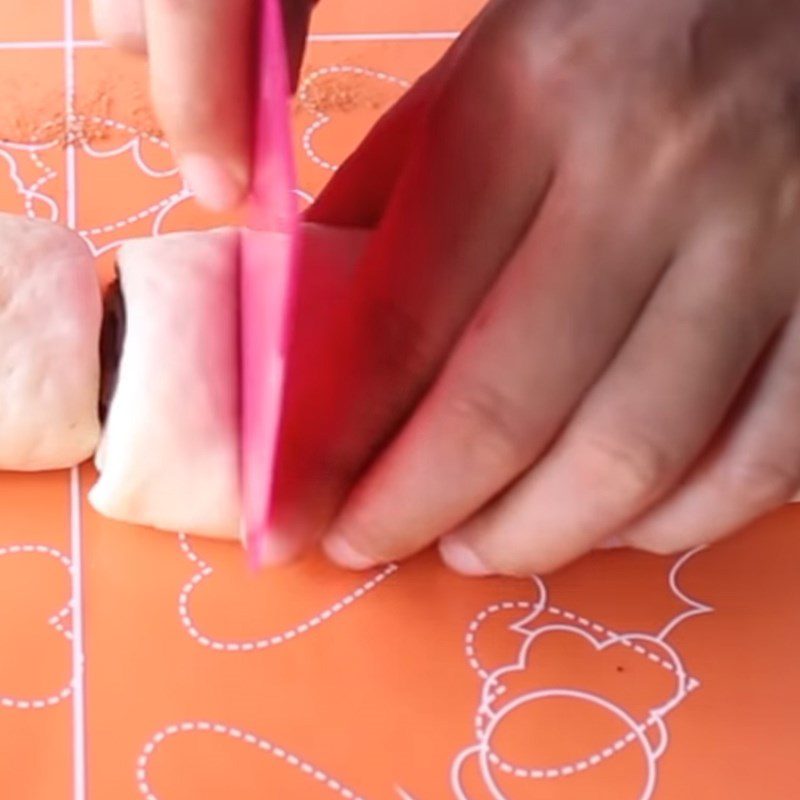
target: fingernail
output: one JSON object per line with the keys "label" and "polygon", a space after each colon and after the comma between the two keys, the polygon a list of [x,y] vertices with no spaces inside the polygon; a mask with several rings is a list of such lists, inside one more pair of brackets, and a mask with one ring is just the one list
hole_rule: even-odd
{"label": "fingernail", "polygon": [[338,565],[348,569],[357,570],[363,570],[368,569],[376,565],[376,561],[362,553],[352,546],[350,542],[344,537],[340,535],[333,535],[323,540],[322,547],[329,559]]}
{"label": "fingernail", "polygon": [[108,43],[125,50],[142,53],[146,51],[146,38],[143,3],[93,3],[93,20],[94,26],[100,37]]}
{"label": "fingernail", "polygon": [[469,576],[487,576],[493,573],[473,549],[456,536],[444,536],[439,543],[439,550],[441,558],[449,568],[461,574]]}
{"label": "fingernail", "polygon": [[302,542],[298,542],[296,539],[284,536],[277,536],[273,534],[266,537],[262,546],[262,562],[265,566],[282,565],[296,560],[302,551]]}
{"label": "fingernail", "polygon": [[618,549],[627,547],[627,543],[618,536],[612,535],[603,540],[597,544],[596,544],[594,549],[599,550]]}
{"label": "fingernail", "polygon": [[233,172],[217,159],[201,154],[187,154],[180,159],[180,169],[189,188],[200,203],[213,211],[227,211],[236,207],[242,201],[245,190],[244,182],[237,179]]}

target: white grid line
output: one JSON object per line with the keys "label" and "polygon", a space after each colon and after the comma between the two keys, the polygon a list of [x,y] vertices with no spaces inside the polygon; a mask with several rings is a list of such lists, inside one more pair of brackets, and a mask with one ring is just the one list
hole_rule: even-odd
{"label": "white grid line", "polygon": [[[73,800],[86,800],[86,780],[87,776],[86,753],[85,663],[84,646],[82,543],[81,485],[79,467],[73,467],[70,472],[70,546],[72,589],[72,713],[73,785]],[[64,0],[63,9],[64,43],[63,61],[64,73],[64,106],[67,128],[73,124],[75,116],[75,38],[74,33],[75,15],[74,0]],[[73,229],[77,229],[77,190],[75,146],[68,135],[65,148],[66,212],[66,224]]]}
{"label": "white grid line", "polygon": [[[459,31],[437,31],[408,32],[402,31],[351,33],[325,33],[309,34],[308,41],[313,43],[360,42],[423,41],[453,41],[459,36]],[[0,42],[0,50],[56,50],[64,48],[69,49],[103,49],[109,47],[100,39],[73,39],[72,41],[60,40],[45,40],[11,41]]]}
{"label": "white grid line", "polygon": [[35,41],[8,41],[0,42],[0,50],[46,50],[68,48],[87,48],[106,47],[100,40],[74,40],[70,42],[62,40],[37,40]]}
{"label": "white grid line", "polygon": [[73,800],[86,800],[86,762],[85,681],[85,660],[83,642],[82,542],[81,485],[79,467],[73,467],[70,472],[70,538],[72,593],[72,712],[73,762]]}
{"label": "white grid line", "polygon": [[456,39],[460,35],[459,31],[430,31],[428,32],[379,32],[357,33],[326,33],[312,34],[307,38],[311,42],[363,42],[396,41],[450,41]]}

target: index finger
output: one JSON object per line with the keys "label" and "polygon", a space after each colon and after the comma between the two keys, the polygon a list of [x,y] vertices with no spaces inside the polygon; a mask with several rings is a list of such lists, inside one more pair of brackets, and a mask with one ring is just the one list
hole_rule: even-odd
{"label": "index finger", "polygon": [[252,63],[255,45],[255,0],[213,0],[201,3],[189,3],[172,0],[145,0],[145,17],[147,29],[152,98],[157,113],[175,151],[185,179],[201,203],[214,210],[226,210],[238,204],[247,190],[250,154],[250,120],[253,90]]}
{"label": "index finger", "polygon": [[130,52],[141,53],[146,52],[146,39],[144,17],[143,0],[92,0],[92,7],[94,27],[99,36],[106,42],[111,45]]}

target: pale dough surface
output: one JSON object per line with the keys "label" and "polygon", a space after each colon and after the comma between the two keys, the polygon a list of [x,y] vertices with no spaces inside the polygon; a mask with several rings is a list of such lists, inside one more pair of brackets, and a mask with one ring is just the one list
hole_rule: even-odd
{"label": "pale dough surface", "polygon": [[89,248],[79,236],[66,228],[47,221],[0,213],[0,470],[44,470],[68,467],[84,460],[92,455],[99,437],[98,400],[100,370],[98,344],[102,313],[100,288]]}
{"label": "pale dough surface", "polygon": [[101,475],[88,497],[99,512],[116,519],[165,529],[226,538],[237,537],[239,513],[238,466],[237,233],[233,228],[210,231],[177,233],[125,242],[120,248],[117,260],[126,314],[126,329],[117,382],[96,460]]}

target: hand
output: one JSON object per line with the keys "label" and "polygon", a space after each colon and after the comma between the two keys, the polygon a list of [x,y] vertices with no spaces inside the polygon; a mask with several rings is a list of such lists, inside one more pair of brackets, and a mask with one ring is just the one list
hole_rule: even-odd
{"label": "hand", "polygon": [[314,536],[336,518],[323,543],[331,558],[356,569],[408,556],[438,539],[445,562],[464,574],[525,574],[552,570],[615,537],[615,541],[664,554],[716,539],[788,500],[800,485],[800,0],[581,0],[495,0],[455,47],[383,120],[331,183],[309,215],[318,221],[379,226],[348,293],[317,340],[318,371],[297,379],[287,425],[288,476],[280,485],[280,534]]}
{"label": "hand", "polygon": [[[180,2],[176,0],[93,0],[95,27],[106,41],[129,51],[148,54],[153,103],[177,157],[184,176],[199,201],[213,210],[226,210],[240,203],[248,187],[255,34],[256,0],[206,0],[202,2]],[[296,80],[304,48],[312,0],[283,0],[291,73]]]}

